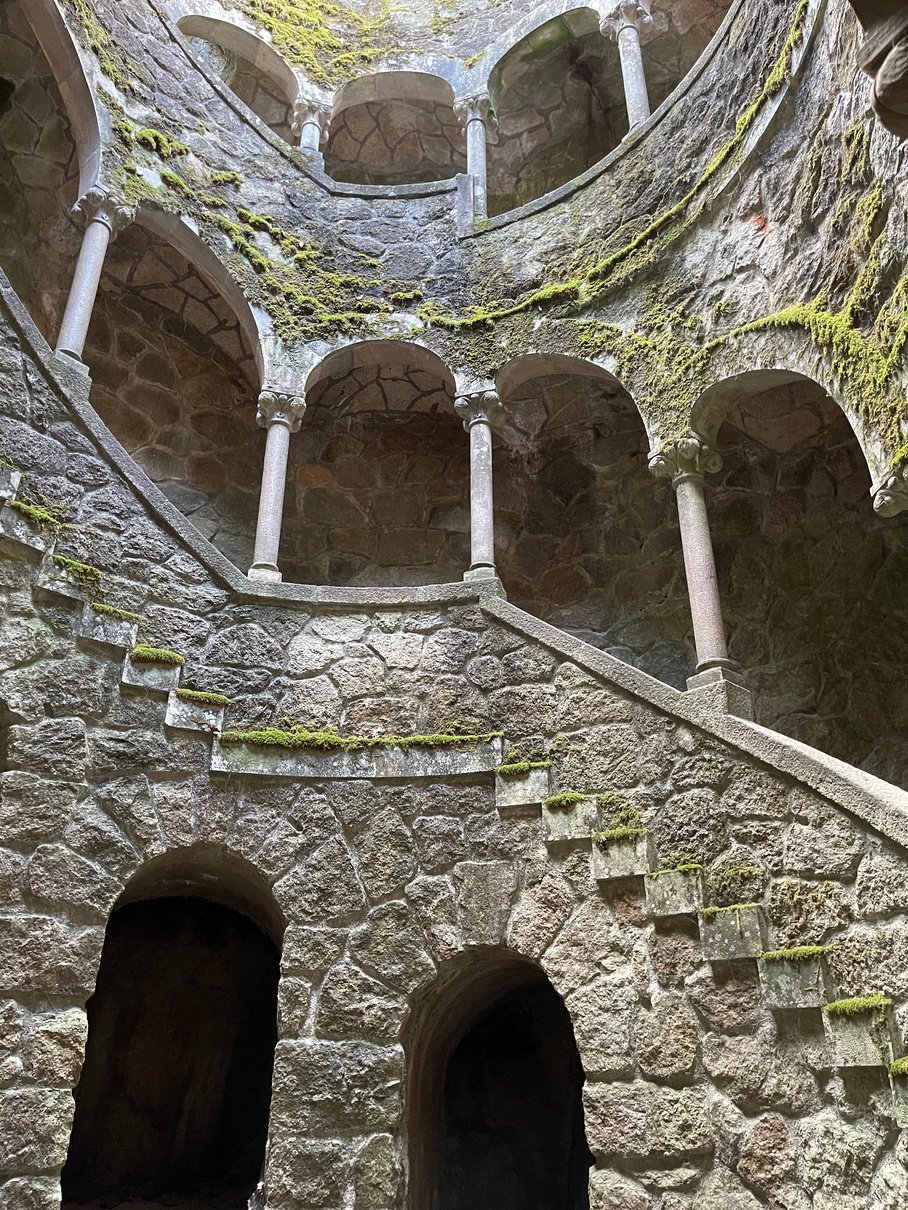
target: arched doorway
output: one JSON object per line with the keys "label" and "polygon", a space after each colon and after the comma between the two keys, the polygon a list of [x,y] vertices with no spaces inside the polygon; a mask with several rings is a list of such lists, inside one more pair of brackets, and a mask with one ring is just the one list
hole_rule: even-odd
{"label": "arched doorway", "polygon": [[567,1008],[540,968],[526,960],[494,953],[472,955],[469,965],[450,975],[418,1012],[411,1040],[409,1104],[411,1178],[408,1204],[411,1210],[473,1210],[493,1206],[498,1210],[589,1210],[588,1180],[593,1158],[585,1138],[582,1099],[584,1073]]}
{"label": "arched doorway", "polygon": [[89,1030],[85,1064],[76,1093],[76,1109],[67,1162],[62,1174],[63,1206],[116,1206],[141,1197],[143,1205],[204,1205],[212,1210],[243,1210],[261,1177],[267,1133],[276,1029],[276,1003],[279,963],[279,947],[244,913],[204,897],[174,894],[172,884],[158,897],[125,903],[114,911],[108,924],[95,993],[88,1002]]}

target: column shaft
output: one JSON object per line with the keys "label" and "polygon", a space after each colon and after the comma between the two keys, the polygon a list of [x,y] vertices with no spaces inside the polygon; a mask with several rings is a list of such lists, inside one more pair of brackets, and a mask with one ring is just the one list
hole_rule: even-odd
{"label": "column shaft", "polygon": [[470,443],[471,538],[471,571],[486,570],[494,574],[495,565],[492,456],[492,435],[490,423],[486,420],[475,420],[469,429]]}
{"label": "column shaft", "polygon": [[703,476],[698,473],[682,473],[674,479],[685,568],[697,656],[697,671],[701,672],[714,667],[722,667],[729,663],[713,549],[706,506]]}
{"label": "column shaft", "polygon": [[469,119],[466,124],[467,170],[472,179],[473,203],[474,218],[485,218],[488,212],[487,191],[487,135],[485,121],[481,115]]}
{"label": "column shaft", "polygon": [[638,28],[635,24],[627,23],[618,31],[617,39],[623,78],[628,119],[630,129],[645,122],[650,117],[650,107],[644,66]]}
{"label": "column shaft", "polygon": [[106,254],[112,235],[111,226],[103,219],[99,217],[90,220],[84,232],[76,267],[61,326],[56,351],[81,360]]}
{"label": "column shaft", "polygon": [[322,127],[317,118],[313,117],[305,120],[302,124],[299,145],[300,149],[316,152],[320,151],[322,132]]}
{"label": "column shaft", "polygon": [[276,418],[268,421],[256,532],[253,563],[249,572],[253,577],[281,579],[278,563],[290,438],[290,425],[286,419]]}

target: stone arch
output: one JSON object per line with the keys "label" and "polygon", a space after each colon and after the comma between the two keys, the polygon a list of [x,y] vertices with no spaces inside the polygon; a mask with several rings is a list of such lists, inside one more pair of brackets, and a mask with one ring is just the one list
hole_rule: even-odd
{"label": "stone arch", "polygon": [[127,883],[108,919],[95,988],[87,1004],[88,1028],[85,1061],[75,1095],[75,1114],[62,1181],[62,1205],[80,1204],[97,1198],[166,1200],[167,1205],[195,1204],[194,1198],[215,1195],[217,1205],[244,1204],[260,1180],[265,1157],[274,1049],[277,1042],[277,992],[284,919],[264,879],[250,863],[217,845],[200,845],[163,853],[141,866]]}
{"label": "stone arch", "polygon": [[281,560],[285,578],[307,583],[364,586],[406,586],[459,580],[469,561],[469,482],[467,437],[453,409],[455,386],[451,373],[436,353],[412,342],[372,340],[345,346],[331,353],[310,371],[305,388],[307,410],[300,429],[291,442]]}
{"label": "stone arch", "polygon": [[263,342],[255,314],[213,253],[180,219],[143,206],[137,221],[121,233],[108,252],[84,354],[91,374],[90,402],[103,421],[146,474],[222,553],[239,567],[248,566],[253,546],[263,443],[256,421],[256,403],[265,370]]}
{"label": "stone arch", "polygon": [[[83,183],[97,172],[97,131],[94,151],[87,151],[88,132],[74,130],[71,113],[79,113],[88,126],[86,106],[72,98],[84,98],[75,69],[66,66],[66,42],[47,15],[43,5],[25,7],[17,1],[4,5],[0,14],[0,247],[0,264],[43,337],[51,344],[56,338],[79,244],[79,229],[70,212]],[[58,72],[67,72],[69,103],[58,83]],[[57,62],[52,64],[43,48],[45,44],[57,48]]]}
{"label": "stone arch", "polygon": [[676,516],[669,489],[650,475],[647,466],[649,435],[632,397],[617,378],[593,362],[561,355],[538,354],[508,362],[496,376],[506,415],[494,448],[497,566],[511,602],[674,685],[683,687],[692,661],[686,596]]}
{"label": "stone arch", "polygon": [[366,185],[403,185],[450,179],[466,168],[465,137],[454,111],[454,90],[446,79],[426,71],[385,71],[358,78],[343,86],[335,96],[325,153],[326,172],[338,181]]}
{"label": "stone arch", "polygon": [[191,40],[215,48],[215,52],[197,47],[208,67],[278,136],[291,143],[297,142],[293,133],[293,108],[300,91],[300,79],[287,61],[266,41],[250,30],[222,16],[187,13],[176,20],[180,31]]}
{"label": "stone arch", "polygon": [[871,471],[851,416],[820,382],[806,374],[776,367],[750,371],[715,382],[698,398],[693,410],[694,423],[723,457],[724,467],[707,481],[708,505],[731,656],[743,665],[755,696],[759,721],[898,784],[908,775],[908,694],[897,670],[908,656],[904,640],[908,615],[908,519],[903,515],[885,519],[875,514],[871,497]]}
{"label": "stone arch", "polygon": [[[405,1109],[409,1163],[408,1207],[412,1210],[457,1210],[480,1203],[471,1194],[476,1187],[485,1191],[488,1202],[506,1210],[530,1204],[529,1198],[518,1200],[520,1190],[534,1189],[539,1204],[557,1210],[576,1210],[587,1205],[588,1172],[593,1163],[583,1128],[582,1092],[584,1075],[567,1008],[540,965],[511,951],[482,947],[461,954],[443,966],[434,984],[416,1001],[404,1038],[408,1072]],[[472,1140],[461,1139],[459,1120],[465,1110],[470,1116]],[[470,1072],[474,1078],[475,1104],[461,1104]],[[524,1104],[507,1104],[507,1096],[515,1086]],[[515,1053],[493,1041],[510,1035]],[[495,1125],[483,1118],[483,1110],[494,1109]],[[545,1106],[550,1113],[536,1121],[534,1113]],[[543,1037],[550,1064],[541,1063]],[[493,1081],[510,1067],[510,1080]],[[483,1056],[494,1065],[483,1072]],[[493,1160],[489,1152],[493,1142],[497,1147]]]}

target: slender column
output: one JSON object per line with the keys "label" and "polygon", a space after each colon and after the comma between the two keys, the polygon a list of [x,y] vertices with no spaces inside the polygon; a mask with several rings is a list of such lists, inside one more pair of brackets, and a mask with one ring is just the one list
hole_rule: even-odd
{"label": "slender column", "polygon": [[496,391],[482,390],[458,397],[455,401],[455,410],[462,420],[470,438],[471,559],[471,565],[464,579],[487,578],[495,574],[493,486],[492,463],[492,428],[503,416],[504,410]]}
{"label": "slender column", "polygon": [[722,467],[721,457],[696,435],[691,434],[650,457],[649,468],[658,477],[671,477],[676,495],[684,561],[697,655],[697,676],[688,682],[690,688],[715,680],[726,679],[728,671],[737,667],[728,656],[704,487],[703,472],[715,472]]}
{"label": "slender column", "polygon": [[295,103],[292,130],[299,138],[299,148],[304,151],[319,153],[323,144],[327,139],[330,114],[321,104],[315,101],[301,99]]}
{"label": "slender column", "polygon": [[873,491],[873,505],[876,512],[883,517],[893,517],[904,511],[908,511],[908,465],[902,465],[886,477]]}
{"label": "slender column", "polygon": [[134,211],[109,191],[97,186],[76,203],[74,210],[85,215],[87,222],[55,350],[80,362],[108,247],[117,232],[134,219]]}
{"label": "slender column", "polygon": [[645,122],[650,117],[650,106],[640,40],[640,26],[651,23],[650,0],[620,0],[603,19],[600,26],[603,33],[617,41],[621,63],[629,125],[630,129]]}
{"label": "slender column", "polygon": [[482,93],[459,100],[455,106],[455,112],[461,122],[465,132],[467,157],[467,172],[471,179],[472,191],[472,210],[474,220],[487,217],[487,141],[488,129],[495,122],[488,94]]}
{"label": "slender column", "polygon": [[290,439],[290,434],[299,430],[306,407],[304,399],[296,394],[267,389],[260,393],[257,412],[257,424],[267,430],[253,562],[248,573],[250,578],[281,580],[281,574],[277,563],[280,542]]}

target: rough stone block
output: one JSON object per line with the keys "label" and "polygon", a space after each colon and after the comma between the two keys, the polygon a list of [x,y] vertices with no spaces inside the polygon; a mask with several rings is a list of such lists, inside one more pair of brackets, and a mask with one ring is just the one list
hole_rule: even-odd
{"label": "rough stone block", "polygon": [[583,1094],[587,1137],[590,1148],[597,1157],[613,1156],[640,1161],[656,1159],[660,1165],[690,1156],[708,1155],[713,1148],[707,1096],[699,1090],[687,1089],[678,1091],[642,1081],[630,1083],[588,1083]]}
{"label": "rough stone block", "polygon": [[590,844],[592,834],[598,826],[598,814],[596,798],[592,796],[566,807],[551,807],[543,803],[542,813],[547,844],[555,844],[583,842]]}
{"label": "rough stone block", "polygon": [[502,941],[517,888],[517,872],[510,862],[462,862],[453,871],[461,929],[466,943],[497,945]]}
{"label": "rough stone block", "polygon": [[15,496],[19,488],[21,481],[21,472],[13,470],[7,465],[0,464],[0,501],[7,501]]}
{"label": "rough stone block", "polygon": [[420,748],[380,747],[358,751],[322,751],[314,749],[290,750],[278,747],[258,747],[242,743],[215,744],[212,754],[212,771],[252,776],[304,778],[430,779],[442,781],[451,778],[492,772],[501,761],[501,740],[472,744]]}
{"label": "rough stone block", "polygon": [[280,1041],[276,1047],[271,1114],[275,1134],[345,1134],[357,1130],[367,1133],[394,1129],[401,1113],[401,1084],[403,1073],[403,1054],[398,1046],[384,1046],[358,1041]]}
{"label": "rough stone block", "polygon": [[758,905],[745,904],[724,908],[708,908],[700,913],[699,921],[704,957],[709,961],[727,961],[744,958],[758,958],[765,948],[766,929],[763,909]]}
{"label": "rough stone block", "polygon": [[30,1088],[0,1091],[0,1167],[5,1172],[15,1172],[21,1175],[36,1174],[61,1167],[66,1157],[74,1107],[74,1103],[71,1090]]}
{"label": "rough stone block", "polygon": [[803,961],[772,960],[759,962],[760,982],[764,1001],[770,1009],[786,1010],[819,1008],[828,1000],[825,967],[821,959],[817,957]]}
{"label": "rough stone block", "polygon": [[165,725],[175,730],[202,732],[210,735],[222,730],[224,707],[215,707],[183,700],[177,696],[175,691],[168,692]]}
{"label": "rough stone block", "polygon": [[86,751],[85,724],[80,718],[47,719],[34,726],[10,726],[8,737],[7,756],[9,766],[55,779],[77,779],[85,776]]}
{"label": "rough stone block", "polygon": [[62,995],[71,994],[88,994],[93,991],[103,938],[103,929],[99,927],[80,928],[69,926],[45,915],[0,919],[0,977],[3,989],[13,994],[32,991]]}
{"label": "rough stone block", "polygon": [[278,1136],[270,1147],[266,1169],[267,1204],[281,1210],[286,1206],[295,1210],[313,1210],[317,1208],[342,1205],[354,1156],[350,1144],[347,1140],[311,1140],[302,1138]]}
{"label": "rough stone block", "polygon": [[649,837],[645,835],[609,841],[594,841],[591,853],[591,876],[598,881],[603,881],[642,876],[648,872],[651,866]]}
{"label": "rough stone block", "polygon": [[165,697],[178,686],[181,669],[176,665],[163,665],[144,662],[133,662],[128,653],[124,660],[120,681],[122,686],[128,689],[142,690],[154,696]]}
{"label": "rough stone block", "polygon": [[135,645],[138,632],[138,623],[95,611],[87,604],[83,609],[77,628],[77,639],[87,647],[98,650],[105,654],[123,655]]}
{"label": "rough stone block", "polygon": [[37,595],[73,605],[81,605],[84,601],[85,594],[83,589],[70,573],[56,565],[51,558],[47,558],[42,562],[35,580],[33,590]]}
{"label": "rough stone block", "polygon": [[882,1009],[852,1016],[823,1013],[824,1028],[830,1047],[832,1063],[837,1067],[852,1067],[887,1068],[893,1059],[893,1026],[890,1009]]}
{"label": "rough stone block", "polygon": [[645,876],[645,886],[647,910],[650,916],[657,917],[692,914],[699,911],[703,902],[703,889],[702,870],[697,868],[688,870],[673,870],[657,871]]}
{"label": "rough stone block", "polygon": [[539,813],[544,799],[550,795],[550,770],[547,768],[531,770],[526,774],[510,777],[503,777],[496,774],[495,785],[496,807],[501,815]]}
{"label": "rough stone block", "polygon": [[52,533],[32,525],[18,512],[5,503],[0,509],[0,550],[14,558],[24,559],[31,562],[38,562],[52,546],[55,539]]}

